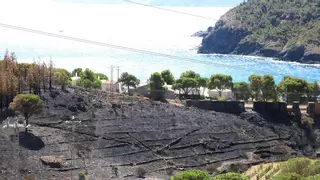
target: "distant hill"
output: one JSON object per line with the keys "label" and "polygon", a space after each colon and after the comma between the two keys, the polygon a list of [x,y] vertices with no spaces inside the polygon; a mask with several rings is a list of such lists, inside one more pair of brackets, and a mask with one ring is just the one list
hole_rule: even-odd
{"label": "distant hill", "polygon": [[248,2],[241,3],[240,5],[232,9],[222,16],[215,26],[208,28],[208,32],[199,34],[203,37],[202,45],[199,49],[199,53],[203,53],[207,54],[212,53],[231,54],[254,55],[270,57],[278,57],[284,60],[295,61],[306,63],[320,63],[320,0],[248,0]]}

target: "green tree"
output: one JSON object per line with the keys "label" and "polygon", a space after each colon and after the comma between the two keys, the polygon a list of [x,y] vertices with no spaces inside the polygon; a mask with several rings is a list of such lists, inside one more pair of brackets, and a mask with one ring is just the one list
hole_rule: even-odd
{"label": "green tree", "polygon": [[209,173],[203,172],[205,171],[195,170],[185,170],[187,171],[182,171],[178,173],[169,179],[172,180],[210,180],[210,178],[208,174]]}
{"label": "green tree", "polygon": [[154,73],[153,73],[149,79],[149,83],[150,93],[151,98],[155,100],[160,100],[160,101],[164,100],[165,88],[163,87],[165,82],[160,73],[156,72]]}
{"label": "green tree", "polygon": [[227,173],[225,174],[221,174],[216,176],[211,179],[213,180],[249,180],[249,178],[245,176],[238,173]]}
{"label": "green tree", "polygon": [[290,76],[285,76],[282,81],[279,83],[277,88],[279,92],[285,95],[287,95],[287,102],[291,101],[300,100],[300,98],[302,95],[306,95],[308,92],[308,82],[304,80],[299,78],[295,78]]}
{"label": "green tree", "polygon": [[101,89],[101,86],[102,84],[100,80],[97,79],[93,82],[92,87],[95,89]]}
{"label": "green tree", "polygon": [[275,101],[277,100],[276,85],[274,79],[272,75],[264,75],[262,79],[262,88],[261,86],[262,96],[264,101],[269,101],[267,100],[273,99]]}
{"label": "green tree", "polygon": [[191,91],[193,89],[197,87],[198,83],[196,80],[197,79],[186,77],[182,77],[184,78],[180,78],[176,80],[175,86],[180,92],[181,90],[183,94],[188,95]]}
{"label": "green tree", "polygon": [[80,79],[80,86],[82,86],[87,89],[91,89],[89,88],[93,87],[93,81],[91,81],[88,79]]}
{"label": "green tree", "polygon": [[249,77],[250,87],[250,88],[252,92],[253,97],[256,101],[260,100],[261,96],[261,92],[263,85],[263,77],[258,75],[252,75]]}
{"label": "green tree", "polygon": [[81,75],[82,80],[83,79],[87,79],[91,81],[92,83],[95,79],[95,75],[93,71],[87,68],[86,67],[85,72],[84,70],[82,74]]}
{"label": "green tree", "polygon": [[195,71],[190,70],[188,71],[186,71],[181,74],[179,79],[177,79],[175,83],[173,88],[178,89],[179,93],[179,95],[182,90],[183,94],[187,95],[193,90],[195,90],[200,97],[200,87],[206,88],[208,85],[208,79],[206,78],[202,78],[200,75],[200,74],[193,72]]}
{"label": "green tree", "polygon": [[199,79],[200,78],[200,74],[193,72],[195,71],[190,70],[188,71],[186,71],[181,74],[180,78],[188,78]]}
{"label": "green tree", "polygon": [[164,80],[167,84],[168,85],[173,85],[173,84],[175,81],[174,77],[170,70],[165,70],[161,72],[161,75]]}
{"label": "green tree", "polygon": [[56,84],[60,86],[61,86],[62,90],[65,90],[65,88],[68,83],[69,78],[67,74],[63,71],[58,71],[54,73],[53,79]]}
{"label": "green tree", "polygon": [[[13,102],[10,103],[10,109],[20,112],[24,116],[26,124],[27,127],[29,123],[29,118],[34,114],[38,114],[42,112],[44,103],[40,98],[39,96],[32,94],[18,94],[18,95],[14,97]],[[26,127],[26,131],[27,133],[27,129]]]}
{"label": "green tree", "polygon": [[231,89],[233,84],[232,81],[232,77],[230,75],[220,74],[216,74],[211,76],[209,84],[209,89],[217,89],[218,92],[220,97],[222,97],[222,94],[223,90],[230,88]]}
{"label": "green tree", "polygon": [[235,82],[233,86],[232,91],[234,94],[237,100],[243,100],[247,101],[250,97],[251,96],[250,87],[248,83],[244,82]]}
{"label": "green tree", "polygon": [[101,73],[95,73],[95,77],[97,80],[99,76],[100,80],[108,80],[108,78],[105,74]]}
{"label": "green tree", "polygon": [[77,74],[78,77],[81,77],[82,73],[82,68],[77,68],[72,71],[72,76],[75,76]]}
{"label": "green tree", "polygon": [[120,78],[119,81],[120,83],[121,81],[122,85],[127,86],[129,92],[129,88],[132,87],[136,88],[140,83],[140,80],[138,79],[133,75],[126,73],[128,72],[123,72],[125,73],[122,73]]}
{"label": "green tree", "polygon": [[54,72],[60,72],[66,74],[68,78],[68,79],[72,80],[71,79],[72,74],[67,70],[62,68],[56,68]]}
{"label": "green tree", "polygon": [[308,95],[308,100],[311,101],[315,102],[317,99],[317,97],[320,93],[320,88],[317,81],[312,82],[314,83],[309,83],[308,86],[308,90],[307,97]]}

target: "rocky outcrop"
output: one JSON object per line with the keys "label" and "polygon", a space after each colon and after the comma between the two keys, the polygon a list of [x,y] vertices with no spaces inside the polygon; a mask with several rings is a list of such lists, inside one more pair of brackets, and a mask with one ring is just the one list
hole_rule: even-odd
{"label": "rocky outcrop", "polygon": [[206,37],[209,33],[211,30],[212,32],[212,28],[214,27],[210,27],[205,31],[199,31],[193,34],[192,37],[202,37],[202,38]]}
{"label": "rocky outcrop", "polygon": [[45,165],[47,165],[53,168],[61,168],[63,163],[65,162],[65,158],[62,156],[41,156],[40,158],[41,162]]}
{"label": "rocky outcrop", "polygon": [[247,35],[248,35],[248,32],[242,29],[234,29],[227,27],[217,27],[214,32],[216,33],[210,33],[203,39],[201,48],[199,49],[199,53],[213,53],[211,52],[222,54],[229,54],[233,52],[236,48],[240,41]]}

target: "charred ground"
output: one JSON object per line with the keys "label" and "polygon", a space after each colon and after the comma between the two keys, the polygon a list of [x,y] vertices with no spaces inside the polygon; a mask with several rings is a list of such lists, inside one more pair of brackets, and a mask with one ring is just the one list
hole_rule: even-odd
{"label": "charred ground", "polygon": [[[103,92],[69,88],[68,92],[60,91],[44,93],[45,107],[43,113],[30,119],[31,127],[28,134],[20,133],[20,144],[13,136],[15,131],[8,129],[0,129],[0,179],[20,179],[24,176],[29,175],[33,176],[37,179],[70,179],[71,174],[76,178],[79,172],[87,172],[87,179],[136,179],[135,173],[138,167],[145,169],[147,178],[168,179],[168,172],[191,168],[198,169],[206,169],[207,166],[218,165],[229,162],[256,163],[263,161],[276,161],[298,155],[313,155],[314,150],[304,131],[294,124],[289,126],[271,123],[257,114],[252,112],[243,113],[239,116],[172,105],[165,103],[155,102],[140,98],[134,98],[122,95],[109,94]],[[62,156],[66,160],[57,166],[44,165],[40,160],[41,156]]]}

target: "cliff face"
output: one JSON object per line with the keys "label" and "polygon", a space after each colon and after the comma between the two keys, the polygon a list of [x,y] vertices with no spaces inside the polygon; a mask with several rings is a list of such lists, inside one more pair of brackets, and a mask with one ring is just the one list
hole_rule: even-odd
{"label": "cliff face", "polygon": [[295,61],[305,63],[320,63],[320,2],[316,0],[312,0],[307,2],[303,2],[299,0],[290,1],[286,0],[279,1],[249,1],[238,6],[232,9],[220,18],[213,28],[208,28],[207,32],[202,32],[201,36],[203,40],[198,52],[206,54],[214,53],[225,54],[254,55],[270,57],[276,57],[284,60]]}

